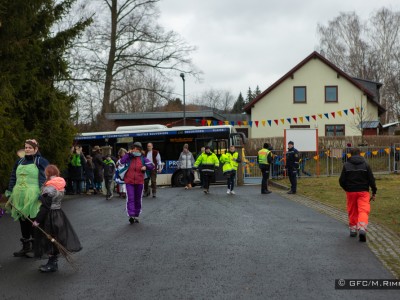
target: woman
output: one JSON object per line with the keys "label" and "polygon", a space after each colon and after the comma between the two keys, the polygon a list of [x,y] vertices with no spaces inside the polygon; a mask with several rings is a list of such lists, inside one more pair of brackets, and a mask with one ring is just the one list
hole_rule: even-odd
{"label": "woman", "polygon": [[192,169],[195,161],[193,156],[191,152],[190,152],[188,148],[188,144],[184,144],[183,149],[183,150],[180,155],[178,162],[178,168],[182,170],[183,174],[183,180],[185,185],[185,189],[191,189],[192,187]]}
{"label": "woman", "polygon": [[131,150],[122,157],[120,163],[129,165],[128,169],[124,177],[124,181],[126,185],[127,197],[127,201],[126,208],[128,215],[130,224],[136,223],[140,223],[138,218],[141,212],[142,199],[143,195],[145,172],[150,171],[154,169],[154,164],[145,157],[142,153],[142,144],[139,142],[135,142],[132,146]]}
{"label": "woman", "polygon": [[87,195],[91,195],[94,189],[94,166],[92,158],[90,155],[87,155],[86,158],[85,172],[86,188],[86,193]]}
{"label": "woman", "polygon": [[28,217],[34,221],[39,211],[41,204],[39,199],[41,187],[46,180],[45,169],[49,163],[45,158],[41,157],[39,150],[39,143],[34,139],[29,139],[25,141],[25,156],[17,160],[12,171],[6,196],[9,196],[11,215],[14,220],[20,222],[21,234],[22,236],[21,241],[23,245],[21,250],[13,253],[14,257],[27,257],[42,256],[39,251],[32,250],[37,249],[34,243],[34,237],[36,237],[36,230],[34,231],[31,222],[24,217]]}
{"label": "woman", "polygon": [[73,147],[72,152],[70,157],[69,168],[69,175],[71,182],[73,190],[73,194],[77,194],[78,195],[82,193],[82,188],[84,177],[84,169],[86,164],[86,160],[85,157],[82,152],[82,148],[78,145],[77,145]]}
{"label": "woman", "polygon": [[209,146],[205,146],[205,152],[200,155],[197,159],[194,165],[194,168],[201,168],[201,172],[203,173],[204,179],[203,185],[204,191],[205,194],[209,194],[209,188],[210,182],[214,176],[215,168],[219,167],[219,161],[217,157],[211,150]]}
{"label": "woman", "polygon": [[104,178],[104,166],[103,159],[101,153],[101,149],[100,147],[96,145],[93,149],[93,154],[94,174],[94,194],[102,194],[102,185]]}

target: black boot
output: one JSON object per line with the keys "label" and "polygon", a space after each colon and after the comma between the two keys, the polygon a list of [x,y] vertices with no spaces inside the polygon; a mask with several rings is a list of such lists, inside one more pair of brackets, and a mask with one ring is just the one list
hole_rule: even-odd
{"label": "black boot", "polygon": [[50,256],[48,261],[46,265],[40,266],[39,270],[42,272],[46,273],[50,272],[54,272],[58,270],[58,266],[57,262],[58,262],[57,256]]}
{"label": "black boot", "polygon": [[25,257],[28,252],[32,252],[32,245],[30,239],[27,239],[21,238],[22,245],[23,245],[21,250],[13,253],[14,257]]}

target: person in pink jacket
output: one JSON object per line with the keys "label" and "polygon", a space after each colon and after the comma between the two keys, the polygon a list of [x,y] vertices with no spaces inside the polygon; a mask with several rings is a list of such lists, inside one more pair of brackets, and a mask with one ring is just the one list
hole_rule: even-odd
{"label": "person in pink jacket", "polygon": [[124,177],[124,181],[126,185],[127,198],[126,207],[127,213],[131,224],[135,223],[139,223],[139,216],[141,212],[143,194],[144,186],[144,180],[146,175],[146,171],[150,171],[154,169],[154,164],[142,155],[142,144],[139,142],[135,142],[132,146],[128,153],[125,154],[121,159],[121,164],[129,164],[129,167]]}

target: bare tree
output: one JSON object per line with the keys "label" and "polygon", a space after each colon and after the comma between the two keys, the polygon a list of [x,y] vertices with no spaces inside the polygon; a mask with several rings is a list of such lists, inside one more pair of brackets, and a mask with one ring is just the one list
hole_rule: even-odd
{"label": "bare tree", "polygon": [[348,74],[355,77],[381,82],[383,86],[380,91],[381,95],[381,103],[387,110],[385,117],[385,122],[395,119],[397,120],[399,116],[400,90],[399,80],[400,54],[400,12],[393,12],[386,8],[382,8],[374,13],[368,21],[362,23],[355,12],[349,13],[342,13],[332,21],[329,21],[327,26],[319,24],[316,30],[320,36],[320,50],[322,54]]}
{"label": "bare tree", "polygon": [[201,96],[196,99],[196,103],[202,105],[218,110],[225,112],[227,112],[231,110],[234,100],[234,98],[230,91],[225,90],[221,90],[210,88],[212,89],[207,90],[200,95]]}

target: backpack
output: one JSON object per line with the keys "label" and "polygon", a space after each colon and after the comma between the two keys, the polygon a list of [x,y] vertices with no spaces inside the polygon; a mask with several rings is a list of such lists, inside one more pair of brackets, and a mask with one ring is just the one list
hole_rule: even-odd
{"label": "backpack", "polygon": [[[129,162],[125,164],[121,164],[116,168],[114,176],[114,181],[118,184],[124,184],[124,178],[129,168],[131,160],[129,160]],[[144,158],[142,155],[141,158],[142,166],[145,166]]]}

